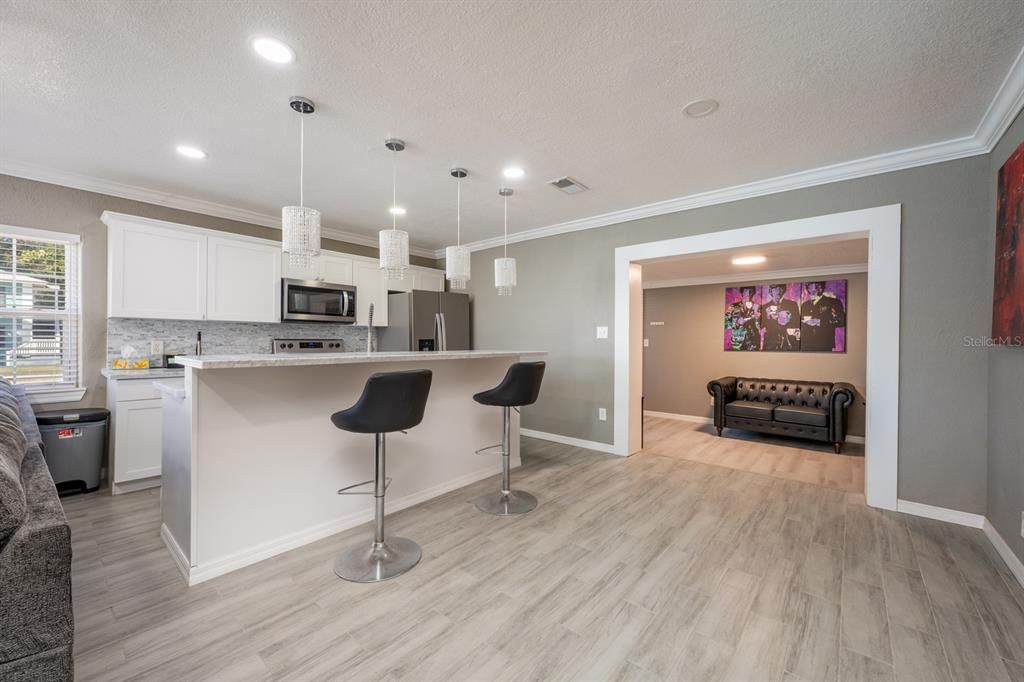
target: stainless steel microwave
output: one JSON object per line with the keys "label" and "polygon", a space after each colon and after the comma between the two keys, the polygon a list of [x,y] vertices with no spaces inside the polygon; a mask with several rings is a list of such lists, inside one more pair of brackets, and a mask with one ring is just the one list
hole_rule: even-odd
{"label": "stainless steel microwave", "polygon": [[305,321],[347,323],[351,324],[356,322],[356,288],[352,286],[328,283],[314,280],[303,280],[284,278],[282,282],[282,321]]}

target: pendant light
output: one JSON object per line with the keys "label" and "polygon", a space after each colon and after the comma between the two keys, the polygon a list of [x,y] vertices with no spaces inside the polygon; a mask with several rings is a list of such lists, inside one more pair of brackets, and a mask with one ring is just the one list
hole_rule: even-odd
{"label": "pendant light", "polygon": [[406,148],[405,142],[399,139],[391,138],[385,140],[385,147],[392,152],[393,200],[389,210],[392,216],[392,228],[379,231],[379,259],[380,267],[384,272],[385,280],[403,280],[409,265],[409,237],[406,231],[397,229],[397,217],[405,213],[404,209],[400,208],[397,203],[397,154]]}
{"label": "pendant light", "polygon": [[508,198],[513,194],[513,190],[509,188],[500,188],[498,194],[504,198],[504,247],[503,258],[495,258],[494,265],[495,286],[499,296],[510,296],[517,283],[516,270],[516,259],[507,257],[508,235]]}
{"label": "pendant light", "polygon": [[286,206],[282,208],[282,250],[289,255],[289,264],[295,268],[306,269],[311,267],[313,258],[320,255],[321,227],[321,216],[320,211],[304,206],[304,121],[306,116],[312,114],[315,110],[313,102],[305,97],[292,97],[289,102],[290,108],[300,115],[300,171],[299,175],[300,197],[299,206]]}
{"label": "pendant light", "polygon": [[471,269],[469,247],[461,245],[461,181],[468,176],[468,171],[463,168],[452,168],[449,174],[457,180],[457,245],[447,247],[445,252],[446,260],[446,276],[451,290],[465,290],[470,277]]}

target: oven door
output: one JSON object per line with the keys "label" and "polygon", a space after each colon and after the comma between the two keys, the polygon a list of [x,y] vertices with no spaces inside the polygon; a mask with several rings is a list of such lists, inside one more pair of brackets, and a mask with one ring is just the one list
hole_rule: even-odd
{"label": "oven door", "polygon": [[282,321],[305,321],[347,323],[354,323],[356,311],[355,300],[356,288],[351,286],[331,284],[312,280],[298,280],[285,278],[282,282]]}

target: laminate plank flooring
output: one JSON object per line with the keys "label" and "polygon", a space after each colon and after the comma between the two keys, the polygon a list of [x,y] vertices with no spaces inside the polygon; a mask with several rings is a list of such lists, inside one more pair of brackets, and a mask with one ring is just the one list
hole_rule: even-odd
{"label": "laminate plank flooring", "polygon": [[423,561],[407,575],[374,586],[348,583],[333,576],[333,558],[340,548],[368,537],[368,525],[341,533],[188,589],[159,538],[159,491],[150,490],[114,497],[101,493],[64,499],[72,530],[76,679],[88,680],[388,680],[682,680],[842,682],[864,679],[904,682],[1022,682],[1024,676],[1024,594],[980,531],[866,508],[862,495],[822,484],[700,462],[649,450],[625,459],[524,437],[524,465],[512,474],[515,486],[535,493],[542,503],[533,513],[508,520],[479,513],[470,500],[497,485],[494,477],[387,517],[388,531],[416,539],[424,549]]}
{"label": "laminate plank flooring", "polygon": [[668,457],[709,464],[791,480],[815,484],[848,492],[864,493],[864,449],[862,444],[846,443],[841,454],[835,454],[830,444],[729,429],[724,430],[722,437],[718,437],[713,425],[656,417],[644,417],[644,450]]}

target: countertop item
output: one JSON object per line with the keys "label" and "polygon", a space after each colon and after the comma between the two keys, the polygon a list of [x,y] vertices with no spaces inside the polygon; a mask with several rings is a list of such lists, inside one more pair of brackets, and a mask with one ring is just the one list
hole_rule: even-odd
{"label": "countertop item", "polygon": [[115,370],[111,368],[104,368],[100,370],[101,375],[109,380],[130,379],[151,379],[164,378],[183,377],[185,372],[184,367],[178,368],[156,368],[132,370]]}
{"label": "countertop item", "polygon": [[178,356],[178,362],[185,366],[200,369],[248,368],[356,364],[403,362],[417,363],[456,360],[530,357],[546,355],[546,351],[482,350],[462,351],[394,352],[367,352],[296,354],[246,354],[187,356]]}

